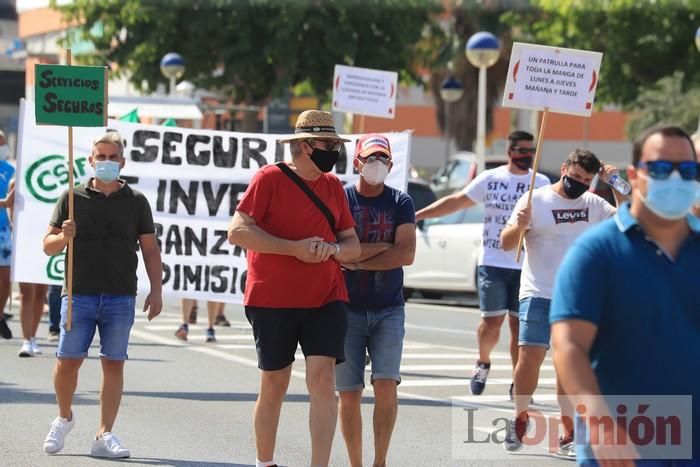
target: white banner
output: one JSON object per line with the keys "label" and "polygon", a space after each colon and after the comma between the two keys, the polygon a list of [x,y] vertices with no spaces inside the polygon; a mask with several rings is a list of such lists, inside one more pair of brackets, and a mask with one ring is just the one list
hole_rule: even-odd
{"label": "white banner", "polygon": [[350,112],[361,115],[365,115],[395,119],[398,73],[394,72],[341,65],[335,65],[334,73],[332,102],[334,111],[343,112]]}
{"label": "white banner", "polygon": [[[126,142],[125,153],[126,163],[122,173],[130,185],[147,197],[152,209],[164,265],[163,290],[165,295],[237,303],[242,303],[242,290],[247,269],[244,250],[228,244],[226,231],[228,223],[251,178],[260,167],[281,160],[291,160],[288,145],[276,142],[285,135],[242,133],[146,125],[110,120],[108,128],[118,131]],[[34,125],[33,103],[23,101],[21,105],[12,265],[13,281],[36,283],[59,284],[63,281],[64,255],[48,257],[42,252],[42,243],[55,203],[68,184],[67,157],[67,127],[39,126]],[[394,166],[387,180],[388,185],[406,191],[411,132],[384,134],[389,138],[394,158]],[[88,163],[92,140],[103,133],[106,128],[74,128],[74,176],[81,182],[94,174]],[[336,175],[347,184],[358,179],[351,160],[358,135],[343,135],[348,139],[335,170]],[[140,292],[148,291],[149,283],[141,260],[138,275]]]}

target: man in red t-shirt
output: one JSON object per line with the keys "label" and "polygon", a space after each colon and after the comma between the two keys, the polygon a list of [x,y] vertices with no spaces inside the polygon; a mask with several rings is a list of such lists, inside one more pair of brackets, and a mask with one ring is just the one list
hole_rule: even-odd
{"label": "man in red t-shirt", "polygon": [[[296,349],[300,343],[306,361],[306,379],[310,398],[311,466],[328,466],[336,424],[337,409],[334,391],[334,365],[344,361],[344,342],[347,324],[346,307],[348,296],[340,264],[352,262],[360,253],[360,246],[342,183],[330,172],[337,161],[343,139],[337,136],[330,112],[308,110],[299,115],[293,136],[280,142],[291,143],[292,164],[283,166],[269,165],[261,168],[253,178],[231,221],[228,231],[229,242],[246,248],[248,267],[244,303],[247,317],[253,328],[261,377],[261,387],[254,413],[256,444],[256,467],[275,466],[273,455],[281,405],[287,391]],[[327,209],[325,215],[297,183],[301,184],[317,196]]]}

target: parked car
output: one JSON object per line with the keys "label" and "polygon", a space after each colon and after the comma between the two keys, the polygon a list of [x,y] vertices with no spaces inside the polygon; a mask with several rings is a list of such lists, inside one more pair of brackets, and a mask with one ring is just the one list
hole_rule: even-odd
{"label": "parked car", "polygon": [[440,298],[444,292],[474,293],[477,289],[476,279],[477,262],[481,246],[483,223],[483,205],[478,205],[471,208],[459,211],[448,216],[422,221],[416,231],[416,253],[414,263],[404,269],[404,295],[408,298],[417,290],[426,298]]}

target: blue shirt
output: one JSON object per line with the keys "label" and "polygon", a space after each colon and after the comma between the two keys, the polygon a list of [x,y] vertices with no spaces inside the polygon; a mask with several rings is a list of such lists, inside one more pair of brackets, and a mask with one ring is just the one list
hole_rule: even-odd
{"label": "blue shirt", "polygon": [[[3,160],[4,161],[0,161],[0,198],[6,197],[7,195],[9,183],[15,174],[15,169],[13,165],[8,162]],[[0,229],[4,229],[9,227],[9,218],[7,213],[7,209],[0,209]]]}
{"label": "blue shirt", "polygon": [[686,217],[692,232],[682,245],[675,259],[670,258],[642,229],[625,204],[619,208],[615,216],[584,233],[568,251],[557,273],[550,315],[550,323],[571,319],[587,320],[597,325],[597,333],[590,350],[590,360],[603,395],[693,395],[693,450],[695,459],[700,459],[700,294],[700,219],[693,216]]}
{"label": "blue shirt", "polygon": [[[361,195],[354,185],[344,187],[350,209],[356,225],[355,229],[361,243],[394,242],[397,227],[403,224],[415,224],[415,210],[413,200],[404,192],[385,186],[381,195],[369,198]],[[404,305],[403,292],[403,268],[399,268],[383,271],[345,271],[345,278],[348,291],[351,309],[363,311],[368,310],[380,310]]]}

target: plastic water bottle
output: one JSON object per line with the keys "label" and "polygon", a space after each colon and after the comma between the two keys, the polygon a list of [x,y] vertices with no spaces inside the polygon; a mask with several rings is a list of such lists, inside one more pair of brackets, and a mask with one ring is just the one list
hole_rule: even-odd
{"label": "plastic water bottle", "polygon": [[608,184],[620,193],[626,196],[630,193],[631,189],[630,184],[623,179],[616,173],[611,176],[607,182]]}

